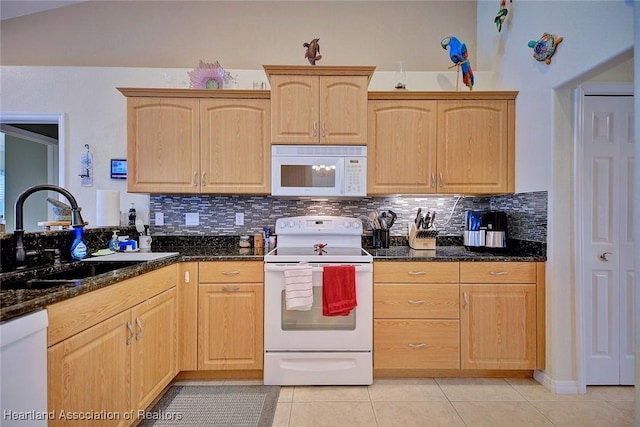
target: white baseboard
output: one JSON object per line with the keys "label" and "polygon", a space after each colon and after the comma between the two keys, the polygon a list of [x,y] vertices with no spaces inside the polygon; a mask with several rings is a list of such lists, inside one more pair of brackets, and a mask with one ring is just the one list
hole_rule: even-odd
{"label": "white baseboard", "polygon": [[548,376],[546,372],[538,370],[535,370],[533,375],[535,380],[541,384],[547,389],[553,393],[558,394],[579,394],[579,389],[577,381],[562,381],[554,380]]}

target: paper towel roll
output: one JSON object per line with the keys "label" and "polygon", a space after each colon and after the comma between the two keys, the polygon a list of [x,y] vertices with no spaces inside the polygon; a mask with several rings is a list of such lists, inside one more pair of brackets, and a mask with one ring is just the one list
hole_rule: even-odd
{"label": "paper towel roll", "polygon": [[120,196],[119,191],[113,190],[97,190],[96,213],[96,226],[120,226]]}

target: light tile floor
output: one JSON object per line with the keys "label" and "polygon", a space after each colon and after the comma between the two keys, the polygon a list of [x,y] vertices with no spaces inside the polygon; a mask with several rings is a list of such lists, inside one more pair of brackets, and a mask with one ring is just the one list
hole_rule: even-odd
{"label": "light tile floor", "polygon": [[[559,395],[551,393],[533,379],[426,378],[422,379],[377,379],[372,386],[308,386],[282,387],[273,425],[277,427],[323,427],[422,426],[469,427],[484,426],[497,427],[558,426],[575,427],[634,426],[634,387],[589,387],[586,395]],[[225,384],[237,383],[226,380]]]}

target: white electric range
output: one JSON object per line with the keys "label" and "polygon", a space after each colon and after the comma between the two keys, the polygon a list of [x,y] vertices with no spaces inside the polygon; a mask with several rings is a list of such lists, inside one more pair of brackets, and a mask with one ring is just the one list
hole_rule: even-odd
{"label": "white electric range", "polygon": [[[264,366],[264,383],[268,385],[366,385],[372,383],[372,373],[373,257],[361,248],[362,222],[358,219],[334,216],[301,216],[276,220],[277,247],[265,255]],[[347,265],[354,266],[357,305],[347,316],[324,316],[322,310],[322,280],[324,266]],[[313,301],[310,308],[305,311],[286,309],[285,271],[300,265],[309,266],[312,272]]]}

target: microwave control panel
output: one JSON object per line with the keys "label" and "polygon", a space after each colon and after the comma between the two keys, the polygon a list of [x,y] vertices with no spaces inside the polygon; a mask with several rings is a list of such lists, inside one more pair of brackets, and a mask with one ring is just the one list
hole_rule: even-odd
{"label": "microwave control panel", "polygon": [[350,158],[348,157],[344,159],[345,163],[345,195],[360,195],[364,193],[367,178],[366,167],[366,159],[361,157]]}

